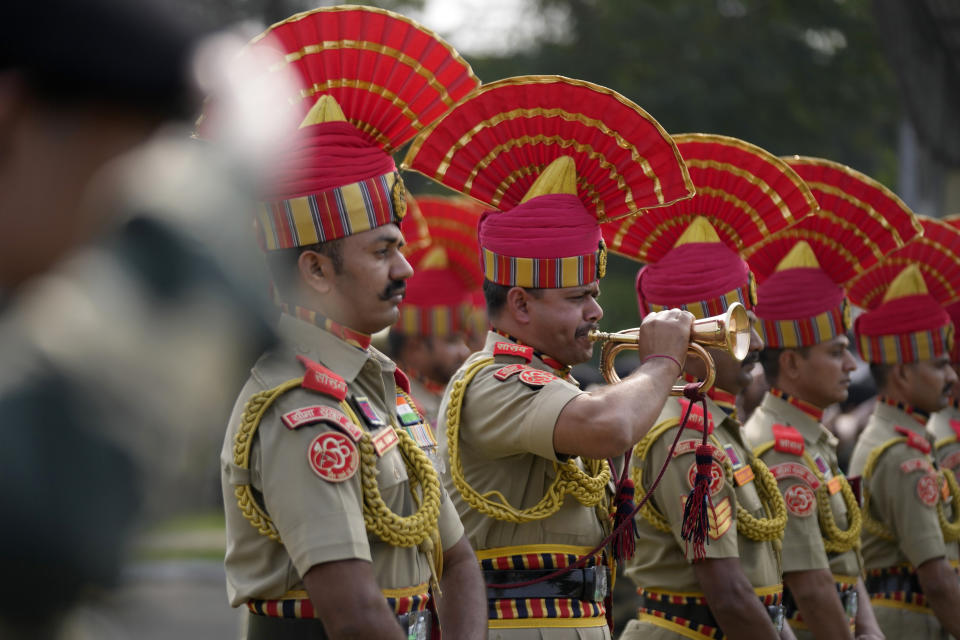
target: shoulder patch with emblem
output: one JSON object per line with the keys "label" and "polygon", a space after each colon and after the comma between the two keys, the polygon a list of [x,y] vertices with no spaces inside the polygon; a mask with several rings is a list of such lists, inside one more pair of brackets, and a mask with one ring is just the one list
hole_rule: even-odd
{"label": "shoulder patch with emblem", "polygon": [[553,381],[558,379],[556,375],[548,372],[530,368],[526,368],[520,373],[518,377],[520,381],[529,386],[535,388],[539,388]]}
{"label": "shoulder patch with emblem", "polygon": [[[691,428],[699,432],[703,432],[705,421],[707,428],[707,433],[712,434],[715,426],[712,416],[708,411],[706,421],[704,419],[703,406],[699,403],[695,402],[690,412],[685,428]],[[682,420],[692,402],[685,398],[679,398],[678,400],[681,407],[681,411],[679,419]]]}
{"label": "shoulder patch with emblem", "polygon": [[816,507],[816,498],[814,493],[809,486],[802,484],[794,484],[785,491],[783,495],[787,510],[792,514],[799,517],[807,517],[813,514]]}
{"label": "shoulder patch with emblem", "polygon": [[330,482],[344,482],[354,475],[359,465],[359,453],[355,445],[347,436],[335,431],[331,431],[319,435],[312,440],[308,448],[308,462],[312,470],[321,478]]}
{"label": "shoulder patch with emblem", "polygon": [[935,473],[931,472],[922,476],[917,480],[916,489],[917,496],[921,503],[929,507],[935,506],[940,497],[941,493],[939,483],[939,476]]}
{"label": "shoulder patch with emblem", "polygon": [[360,440],[363,434],[362,429],[351,421],[345,414],[333,407],[318,405],[311,405],[286,413],[281,416],[282,421],[288,429],[295,430],[306,425],[322,422],[338,428],[356,442]]}
{"label": "shoulder patch with emblem", "polygon": [[775,479],[779,480],[792,477],[800,479],[807,484],[815,491],[821,484],[813,472],[803,464],[796,462],[785,462],[768,467]]}
{"label": "shoulder patch with emblem", "polygon": [[772,427],[772,431],[774,439],[774,449],[779,452],[799,456],[804,453],[805,447],[803,436],[793,427],[775,423]]}
{"label": "shoulder patch with emblem", "polygon": [[532,361],[534,351],[532,347],[508,342],[498,342],[494,344],[493,356],[503,355],[523,358],[528,363]]}
{"label": "shoulder patch with emblem", "polygon": [[907,438],[906,445],[928,455],[932,449],[932,447],[930,443],[924,436],[902,426],[895,426],[895,431]]}
{"label": "shoulder patch with emblem", "polygon": [[327,395],[340,402],[347,396],[347,384],[343,378],[324,366],[301,355],[296,356],[306,369],[301,386],[306,389]]}
{"label": "shoulder patch with emblem", "polygon": [[496,379],[500,381],[505,381],[510,377],[526,369],[526,365],[522,364],[512,364],[500,368],[493,374]]}

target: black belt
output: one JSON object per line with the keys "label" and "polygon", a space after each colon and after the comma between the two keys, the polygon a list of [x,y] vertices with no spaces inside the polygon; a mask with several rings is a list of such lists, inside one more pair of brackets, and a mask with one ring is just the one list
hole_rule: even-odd
{"label": "black belt", "polygon": [[[855,618],[858,610],[858,594],[854,585],[841,590],[840,585],[835,583],[839,598],[846,614],[850,618]],[[786,618],[792,620],[798,612],[798,608],[788,588],[784,587],[784,594],[783,605]]]}
{"label": "black belt", "polygon": [[[321,620],[313,618],[284,618],[251,614],[249,617],[247,640],[326,640],[326,635]],[[432,617],[429,609],[396,616],[400,626],[411,640],[430,640],[431,636]]]}
{"label": "black belt", "polygon": [[901,573],[893,573],[883,569],[879,574],[867,576],[864,582],[867,590],[872,596],[883,596],[897,592],[903,592],[906,596],[919,595],[923,594],[917,574],[912,571]]}
{"label": "black belt", "polygon": [[[605,566],[596,566],[572,570],[554,578],[526,586],[506,589],[487,587],[487,599],[563,598],[567,598],[593,602],[603,602],[609,592],[609,569]],[[509,584],[528,581],[554,573],[554,569],[535,570],[518,569],[514,570],[483,570],[484,580],[487,585],[496,584]]]}
{"label": "black belt", "polygon": [[[708,606],[704,604],[689,603],[679,604],[648,597],[645,593],[640,593],[640,608],[643,610],[660,612],[672,621],[683,626],[694,628],[695,624],[720,629],[719,625]],[[784,620],[783,606],[779,605],[764,605],[768,615],[778,632],[782,631]],[[674,620],[678,618],[683,619],[693,624],[684,624]]]}

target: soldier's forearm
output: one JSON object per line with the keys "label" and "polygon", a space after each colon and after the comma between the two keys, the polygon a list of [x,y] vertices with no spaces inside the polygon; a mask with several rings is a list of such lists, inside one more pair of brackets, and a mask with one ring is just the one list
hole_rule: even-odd
{"label": "soldier's forearm", "polygon": [[880,628],[871,604],[870,603],[869,594],[866,589],[862,579],[858,579],[856,587],[858,596],[858,607],[855,626],[855,637],[865,636],[874,639],[884,638],[884,634]]}
{"label": "soldier's forearm", "polygon": [[960,637],[960,585],[955,571],[945,558],[941,557],[923,563],[917,569],[918,579],[925,596],[930,605],[941,624],[953,637]]}
{"label": "soldier's forearm", "polygon": [[849,621],[838,597],[833,576],[828,570],[812,570],[806,571],[791,572],[784,574],[784,584],[790,591],[802,618],[814,637],[823,638],[842,638],[850,636]]}
{"label": "soldier's forearm", "polygon": [[487,625],[487,609],[485,588],[475,555],[465,535],[461,540],[444,553],[444,568],[441,584],[443,595],[437,599],[438,610],[445,634],[452,638],[461,638],[465,640],[480,640],[486,637]]}
{"label": "soldier's forearm", "polygon": [[778,634],[765,608],[761,603],[743,572],[738,558],[707,559],[693,564],[694,571],[704,593],[708,606],[716,619],[725,636],[731,640],[744,640],[777,639]]}

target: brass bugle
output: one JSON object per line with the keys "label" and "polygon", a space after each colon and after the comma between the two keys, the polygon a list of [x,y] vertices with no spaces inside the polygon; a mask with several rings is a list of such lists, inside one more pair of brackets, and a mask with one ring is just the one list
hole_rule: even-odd
{"label": "brass bugle", "polygon": [[[746,311],[741,303],[733,303],[723,314],[694,321],[688,353],[702,360],[708,371],[700,389],[705,392],[713,386],[716,376],[716,365],[705,347],[722,349],[731,354],[736,360],[741,361],[745,358],[749,350],[751,335],[750,321]],[[602,343],[600,358],[600,369],[605,380],[612,384],[621,381],[614,368],[615,357],[623,350],[638,350],[638,327],[614,333],[592,331],[587,335],[590,340]],[[671,395],[683,395],[684,385],[673,385]]]}

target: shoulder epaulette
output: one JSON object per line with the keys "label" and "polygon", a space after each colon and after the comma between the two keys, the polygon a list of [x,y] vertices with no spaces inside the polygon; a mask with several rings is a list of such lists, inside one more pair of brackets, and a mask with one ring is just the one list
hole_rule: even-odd
{"label": "shoulder epaulette", "polygon": [[[712,416],[708,410],[705,421],[702,405],[699,403],[694,403],[689,415],[685,428],[689,428],[702,433],[706,423],[707,435],[712,434],[715,426]],[[678,401],[681,407],[681,412],[679,418],[682,422],[683,417],[690,406],[691,401],[685,398],[679,398]]]}
{"label": "shoulder epaulette", "polygon": [[772,432],[774,439],[774,449],[778,452],[800,456],[804,454],[805,446],[803,437],[798,430],[793,427],[781,424],[774,424],[772,427]]}
{"label": "shoulder epaulette", "polygon": [[916,433],[902,426],[895,426],[895,431],[907,438],[906,445],[919,451],[925,454],[929,454],[932,449],[931,445],[927,439],[922,435]]}
{"label": "shoulder epaulette", "polygon": [[347,394],[347,384],[343,378],[324,366],[301,355],[296,356],[306,369],[301,386],[306,389],[330,396],[339,401],[343,401]]}
{"label": "shoulder epaulette", "polygon": [[492,351],[494,356],[504,355],[523,358],[528,363],[532,361],[534,351],[532,347],[509,342],[496,342]]}
{"label": "shoulder epaulette", "polygon": [[396,386],[408,394],[411,393],[411,385],[409,377],[398,367],[394,371],[394,378]]}

